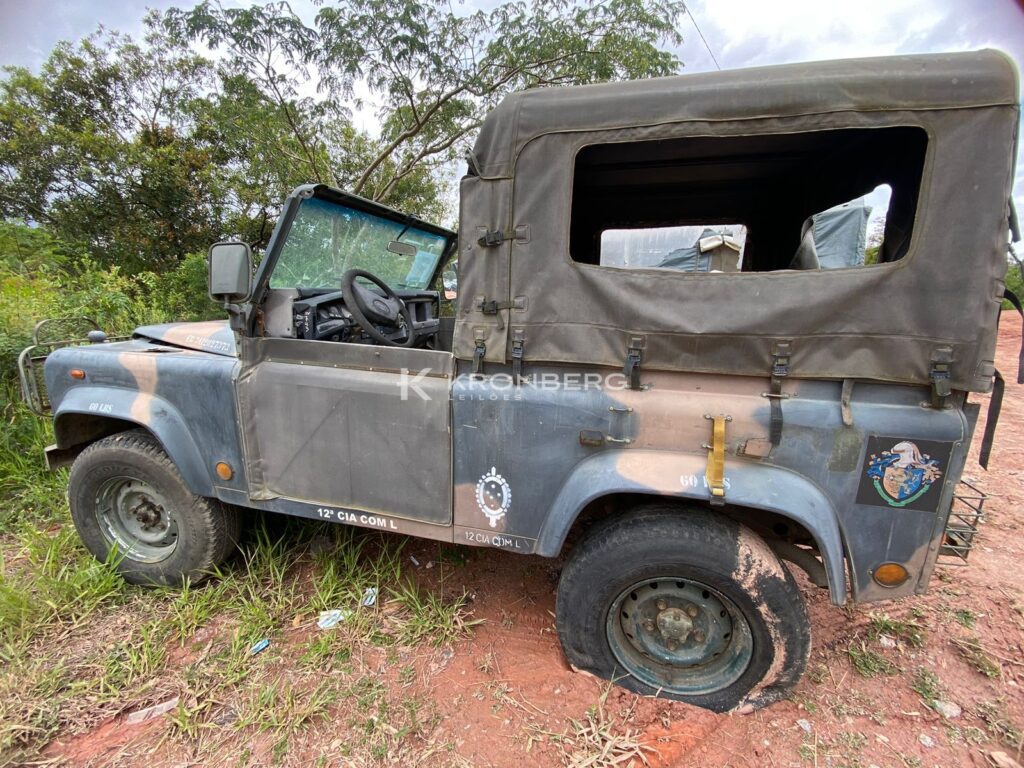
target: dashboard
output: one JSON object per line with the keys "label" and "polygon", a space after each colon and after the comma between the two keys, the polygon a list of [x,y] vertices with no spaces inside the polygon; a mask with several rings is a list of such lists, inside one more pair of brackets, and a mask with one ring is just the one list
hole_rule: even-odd
{"label": "dashboard", "polygon": [[[365,334],[345,305],[341,290],[298,289],[298,297],[292,301],[293,323],[295,338],[315,340],[373,344],[377,343]],[[402,289],[394,292],[405,303],[413,319],[417,334],[422,339],[418,346],[428,344],[436,335],[441,323],[438,318],[439,296],[437,291]],[[381,331],[394,331],[382,326]]]}

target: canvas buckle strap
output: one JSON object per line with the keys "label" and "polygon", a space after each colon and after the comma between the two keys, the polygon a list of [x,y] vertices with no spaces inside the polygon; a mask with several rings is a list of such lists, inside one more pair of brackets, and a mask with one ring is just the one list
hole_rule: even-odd
{"label": "canvas buckle strap", "polygon": [[512,364],[512,373],[514,382],[518,384],[522,378],[522,369],[525,340],[525,334],[523,329],[513,329],[512,334],[512,348],[511,352]]}
{"label": "canvas buckle strap", "polygon": [[630,389],[635,390],[643,389],[640,380],[640,369],[645,341],[644,337],[631,337],[628,347],[623,372],[629,384]]}
{"label": "canvas buckle strap", "polygon": [[787,341],[775,342],[772,352],[772,366],[769,392],[762,395],[770,399],[770,418],[769,433],[770,443],[774,446],[780,444],[783,426],[782,400],[789,396],[782,393],[783,380],[790,374],[791,342]]}
{"label": "canvas buckle strap", "polygon": [[951,392],[951,367],[953,360],[952,347],[945,346],[935,349],[932,355],[929,377],[932,383],[932,407],[938,410],[946,409]]}
{"label": "canvas buckle strap", "polygon": [[484,315],[495,315],[497,319],[497,327],[503,330],[505,326],[501,313],[504,310],[518,310],[525,311],[527,307],[526,296],[520,296],[511,301],[506,301],[490,300],[485,297],[481,297],[475,307]]}
{"label": "canvas buckle strap", "polygon": [[[994,373],[992,392],[987,413],[985,428],[979,454],[979,464],[987,470],[994,441],[995,430],[999,420],[1005,389],[1005,379],[997,369]],[[1019,298],[1010,289],[1004,289],[1004,296],[1021,316],[1024,322],[1024,309]],[[1017,384],[1024,383],[1024,340],[1018,358]]]}
{"label": "canvas buckle strap", "polygon": [[473,364],[472,373],[478,375],[483,374],[483,364],[486,353],[486,348],[485,339],[481,331],[475,334],[475,346],[473,356]]}
{"label": "canvas buckle strap", "polygon": [[1005,390],[1005,380],[997,369],[994,374],[993,384],[984,433],[979,453],[979,465],[987,470],[993,445],[996,426],[998,422]]}
{"label": "canvas buckle strap", "polygon": [[[1009,302],[1022,318],[1022,329],[1024,329],[1024,308],[1020,299],[1012,290],[1005,288],[1003,293],[1004,299]],[[1022,340],[1021,347],[1018,354],[1018,361],[1017,384],[1024,384],[1024,332],[1022,332]]]}
{"label": "canvas buckle strap", "polygon": [[714,506],[721,506],[725,504],[725,485],[724,468],[725,446],[725,426],[727,422],[732,420],[732,416],[724,415],[713,416],[705,413],[704,418],[712,421],[712,443],[703,445],[708,451],[708,460],[705,477],[710,493],[710,503]]}
{"label": "canvas buckle strap", "polygon": [[505,229],[496,229],[498,230],[483,229],[483,233],[477,240],[478,245],[485,248],[490,248],[499,246],[506,242],[512,242],[525,244],[530,242],[530,224],[521,224]]}
{"label": "canvas buckle strap", "polygon": [[510,238],[504,231],[500,230],[486,230],[482,236],[477,239],[478,245],[485,248],[496,247],[500,245]]}
{"label": "canvas buckle strap", "polygon": [[515,308],[515,303],[507,301],[501,302],[494,300],[481,299],[478,305],[478,308],[482,314],[493,315],[497,315],[500,310],[510,309]]}

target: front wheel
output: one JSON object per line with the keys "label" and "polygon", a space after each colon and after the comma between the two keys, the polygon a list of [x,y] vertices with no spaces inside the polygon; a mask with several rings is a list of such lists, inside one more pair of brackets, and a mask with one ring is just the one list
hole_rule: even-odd
{"label": "front wheel", "polygon": [[803,673],[810,649],[809,621],[794,579],[763,540],[743,525],[703,510],[654,505],[597,524],[573,551],[562,573],[558,589],[557,625],[569,662],[641,694],[662,696],[721,712],[746,703],[758,708],[784,697]]}
{"label": "front wheel", "polygon": [[75,460],[69,476],[69,497],[72,519],[83,543],[96,558],[103,561],[116,549],[117,569],[130,583],[154,585],[180,585],[186,580],[196,583],[207,577],[213,568],[221,563],[237,543],[239,531],[238,512],[213,500],[193,494],[157,440],[147,432],[135,430],[107,437],[86,448]]}

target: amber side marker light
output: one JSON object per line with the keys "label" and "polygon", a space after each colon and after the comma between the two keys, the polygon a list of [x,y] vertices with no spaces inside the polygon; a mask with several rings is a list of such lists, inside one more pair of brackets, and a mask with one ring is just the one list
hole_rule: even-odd
{"label": "amber side marker light", "polygon": [[218,462],[215,466],[216,472],[219,478],[223,480],[230,480],[233,476],[233,470],[231,466],[225,462]]}
{"label": "amber side marker light", "polygon": [[86,378],[86,374],[84,370],[80,369],[71,369],[69,372],[69,376],[74,379],[79,380],[83,380]]}
{"label": "amber side marker light", "polygon": [[876,582],[883,587],[892,588],[898,587],[907,581],[910,575],[905,567],[896,563],[884,563],[876,568],[873,573],[873,577]]}

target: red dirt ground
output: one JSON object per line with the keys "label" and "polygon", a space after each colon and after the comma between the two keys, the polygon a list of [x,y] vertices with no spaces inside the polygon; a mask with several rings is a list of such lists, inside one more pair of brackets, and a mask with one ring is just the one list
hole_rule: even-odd
{"label": "red dirt ground", "polygon": [[[1019,730],[1024,722],[1024,570],[1024,510],[1022,506],[1024,466],[1024,388],[1008,383],[995,450],[988,473],[972,461],[966,473],[991,495],[988,520],[969,567],[938,571],[928,595],[894,603],[839,609],[829,603],[824,593],[803,582],[815,639],[808,672],[791,699],[750,715],[718,715],[680,704],[638,697],[569,668],[559,647],[553,618],[558,562],[483,550],[462,550],[469,560],[463,568],[446,568],[445,593],[470,592],[472,616],[486,622],[449,650],[419,647],[409,651],[418,672],[410,690],[434,701],[439,717],[429,742],[450,745],[471,766],[566,765],[571,747],[551,737],[571,729],[607,693],[603,708],[620,733],[629,728],[649,745],[648,760],[654,766],[988,766],[991,751],[1015,752],[995,739],[983,718],[984,702],[997,701]],[[86,734],[51,744],[47,755],[78,765],[181,765],[191,762],[161,737],[167,725],[159,719],[132,728],[117,720]],[[926,641],[920,649],[901,642],[887,649],[867,637],[871,614],[879,610],[904,619],[914,614],[926,628]],[[337,743],[329,729],[318,725],[284,761],[300,765],[326,754],[328,765],[349,765],[348,759],[335,758]],[[946,722],[910,687],[919,666],[936,673],[944,699],[961,705],[964,714]],[[854,637],[898,665],[899,675],[865,678],[852,667],[847,649]],[[975,634],[1001,668],[1001,678],[988,679],[968,664],[952,641]],[[1012,378],[1021,339],[1020,325],[1007,315],[999,340],[998,366]],[[422,563],[417,572],[425,586],[434,581],[441,568],[424,568],[439,552],[433,543],[410,540],[406,551]],[[383,650],[378,658],[363,659],[371,667],[378,663],[391,688],[403,686],[386,667]],[[956,622],[954,611],[969,609],[977,619],[973,631]],[[250,764],[263,764],[266,753],[255,747]],[[422,766],[447,763],[450,755],[422,760]],[[405,764],[401,756],[390,755],[381,763]]]}

